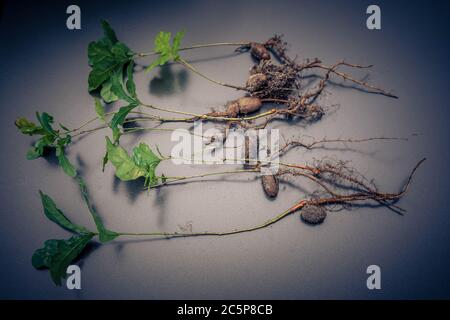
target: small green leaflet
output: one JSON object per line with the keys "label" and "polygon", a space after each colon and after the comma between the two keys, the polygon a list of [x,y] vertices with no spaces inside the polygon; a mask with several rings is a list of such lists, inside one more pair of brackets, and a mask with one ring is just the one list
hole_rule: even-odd
{"label": "small green leaflet", "polygon": [[145,143],[141,143],[139,146],[134,148],[131,158],[125,149],[118,145],[113,144],[108,137],[106,137],[108,158],[116,169],[116,176],[123,181],[127,181],[134,180],[140,177],[145,177],[145,186],[152,186],[158,183],[158,178],[155,172],[157,167],[161,160],[154,153]]}
{"label": "small green leaflet", "polygon": [[[103,100],[107,103],[116,101],[120,98],[130,103],[137,101],[136,89],[133,77],[134,67],[134,63],[132,60],[128,65],[126,69],[127,75],[127,80],[126,85],[127,93],[122,89],[123,83],[123,74],[117,70],[112,73],[110,78],[106,81],[103,84],[100,94]],[[113,88],[113,83],[116,85]]]}
{"label": "small green leaflet", "polygon": [[64,138],[60,137],[57,141],[56,145],[55,146],[55,153],[57,157],[59,164],[67,175],[73,178],[77,175],[76,169],[75,168],[66,156],[65,153],[65,146],[71,143],[71,136],[67,134]]}
{"label": "small green leaflet", "polygon": [[113,231],[106,229],[100,217],[100,216],[92,205],[90,201],[86,185],[83,179],[79,175],[77,178],[80,190],[84,201],[96,225],[97,229],[99,233],[99,240],[102,242],[107,242],[112,240],[119,236],[119,234]]}
{"label": "small green leaflet", "polygon": [[32,160],[42,156],[46,147],[53,147],[53,144],[59,135],[59,133],[52,128],[53,118],[52,116],[45,112],[41,114],[36,111],[36,116],[41,126],[38,126],[34,123],[24,118],[20,118],[15,121],[15,124],[20,131],[24,134],[35,135],[41,135],[41,137],[37,140],[32,148],[28,150],[26,156],[28,160]]}
{"label": "small green leaflet", "polygon": [[106,20],[102,20],[101,22],[102,28],[104,32],[105,37],[112,43],[114,43],[118,42],[118,40],[116,35],[114,31]]}
{"label": "small green leaflet", "polygon": [[128,64],[127,71],[127,76],[126,87],[127,91],[134,99],[135,101],[139,100],[137,99],[136,86],[134,80],[133,74],[134,72],[134,61],[132,61]]}
{"label": "small green leaflet", "polygon": [[52,116],[45,112],[42,113],[42,115],[38,112],[36,112],[36,116],[44,131],[50,135],[57,135],[57,133],[51,126],[54,121]]}
{"label": "small green leaflet", "polygon": [[128,154],[125,149],[118,145],[113,144],[108,137],[106,137],[108,160],[113,164],[116,169],[116,176],[123,181],[127,181],[134,180],[140,177],[145,176],[147,172],[144,168],[139,167]]}
{"label": "small green leaflet", "polygon": [[31,135],[29,136],[36,135],[41,135],[45,133],[44,129],[42,127],[38,126],[34,123],[22,117],[23,118],[18,118],[15,122],[16,127],[22,132],[20,133]]}
{"label": "small green leaflet", "polygon": [[60,241],[65,241],[63,240],[56,240],[53,239],[45,241],[44,246],[43,248],[37,249],[34,253],[32,257],[32,264],[34,268],[39,269],[46,268],[50,268],[51,261],[51,257],[55,255],[57,252]]}
{"label": "small green leaflet", "polygon": [[89,91],[100,89],[101,95],[105,102],[117,101],[118,97],[111,89],[112,83],[111,78],[114,73],[120,74],[122,78],[124,66],[132,60],[134,53],[124,44],[118,41],[114,31],[106,21],[102,21],[102,26],[104,33],[104,37],[97,41],[91,42],[88,47],[88,55],[89,63],[92,68],[88,79],[89,87]]}
{"label": "small green leaflet", "polygon": [[110,127],[112,128],[114,141],[116,142],[119,140],[120,136],[120,131],[119,126],[123,125],[127,116],[133,109],[137,107],[137,105],[135,104],[130,104],[130,105],[122,107],[116,112],[111,120]]}
{"label": "small green leaflet", "polygon": [[137,106],[135,105],[130,105],[122,107],[121,107],[118,112],[115,113],[112,119],[110,124],[112,128],[118,127],[119,125],[123,125],[124,122],[126,118],[130,111],[131,111]]}
{"label": "small green leaflet", "polygon": [[139,105],[139,102],[136,95],[136,90],[135,85],[133,79],[133,69],[134,63],[131,61],[127,69],[128,78],[126,83],[126,87],[124,87],[121,71],[115,71],[112,75],[111,80],[112,82],[111,91],[121,99],[128,102],[129,104],[120,108],[114,115],[111,121],[110,126],[113,132],[113,138],[116,143],[120,137],[120,131],[119,126],[123,124],[128,114],[135,108]]}
{"label": "small green leaflet", "polygon": [[111,78],[110,78],[103,83],[102,88],[100,92],[100,94],[102,98],[106,103],[110,103],[118,100],[119,99],[118,96],[111,91],[112,83]]}
{"label": "small green leaflet", "polygon": [[65,148],[58,145],[55,147],[56,151],[55,152],[60,166],[61,166],[64,172],[69,176],[73,178],[77,175],[77,172],[75,168],[66,156],[65,153]]}
{"label": "small green leaflet", "polygon": [[64,124],[59,123],[59,125],[61,128],[62,129],[65,131],[72,131],[70,129],[63,125]]}
{"label": "small green leaflet", "polygon": [[156,185],[158,182],[155,171],[161,160],[158,156],[155,155],[148,145],[144,143],[140,143],[139,146],[134,148],[133,151],[132,158],[135,164],[142,168],[144,168],[147,172],[145,186],[151,186]]}
{"label": "small green leaflet", "polygon": [[39,191],[44,211],[45,214],[48,219],[54,222],[63,228],[69,231],[76,233],[89,233],[89,231],[84,227],[77,225],[73,223],[65,216],[61,210],[57,208],[53,200],[47,195]]}
{"label": "small green leaflet", "polygon": [[44,135],[39,139],[35,142],[34,146],[29,150],[27,151],[26,158],[29,160],[33,160],[37,158],[42,156],[46,147],[52,147],[54,142],[56,138],[54,135]]}
{"label": "small green leaflet", "polygon": [[[42,156],[46,148],[54,148],[57,159],[64,172],[71,177],[75,177],[77,173],[75,167],[70,162],[65,153],[65,146],[71,143],[71,137],[68,133],[63,137],[58,130],[54,130],[52,126],[54,121],[52,116],[45,112],[41,114],[36,111],[36,116],[41,126],[38,126],[32,122],[24,118],[20,118],[15,121],[15,124],[22,133],[32,135],[41,135],[41,137],[35,142],[33,147],[27,151],[26,158],[29,160],[33,160]],[[70,131],[66,127],[60,124],[61,128],[66,131]]]}
{"label": "small green leaflet", "polygon": [[95,111],[99,119],[103,120],[101,121],[106,121],[105,116],[105,110],[100,101],[98,98],[95,98]]}
{"label": "small green leaflet", "polygon": [[146,68],[146,72],[150,71],[157,66],[163,65],[170,61],[176,61],[180,58],[179,53],[179,48],[182,40],[184,36],[184,31],[177,32],[173,39],[172,43],[170,45],[171,33],[162,31],[156,36],[154,43],[154,52],[159,54],[158,58],[150,65]]}
{"label": "small green leaflet", "polygon": [[[127,81],[127,87],[124,87],[123,82],[123,75],[121,70],[115,70],[111,75],[111,91],[121,99],[131,104],[137,104],[138,102],[136,95],[135,88],[132,75]],[[129,92],[128,87],[134,90],[134,92]],[[133,64],[130,62],[131,68],[133,68]],[[134,71],[131,71],[131,75],[132,73]]]}
{"label": "small green leaflet", "polygon": [[106,151],[102,160],[102,172],[104,172],[106,164],[107,164],[108,160],[108,152]]}

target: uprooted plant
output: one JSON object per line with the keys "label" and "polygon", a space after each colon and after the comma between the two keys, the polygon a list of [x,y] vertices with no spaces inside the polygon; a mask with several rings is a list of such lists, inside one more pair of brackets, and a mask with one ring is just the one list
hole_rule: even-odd
{"label": "uprooted plant", "polygon": [[[54,118],[46,112],[36,113],[37,124],[25,118],[18,118],[15,123],[23,134],[39,137],[27,154],[28,159],[37,159],[52,150],[65,173],[77,182],[83,199],[95,223],[95,231],[71,222],[48,195],[40,192],[45,215],[52,221],[74,234],[69,240],[49,240],[33,254],[32,263],[35,268],[48,268],[55,283],[60,285],[69,264],[76,259],[96,235],[101,242],[108,242],[120,236],[163,237],[220,236],[253,231],[269,226],[299,210],[303,221],[312,225],[323,222],[328,212],[355,204],[376,203],[402,214],[404,210],[395,204],[407,192],[414,174],[425,158],[418,162],[400,191],[391,193],[383,192],[347,162],[325,158],[309,163],[295,163],[279,162],[279,170],[271,174],[261,174],[271,160],[255,159],[249,155],[248,140],[244,145],[244,153],[236,155],[235,159],[243,162],[243,168],[202,173],[188,176],[175,176],[157,173],[158,164],[175,158],[171,155],[163,155],[156,146],[155,151],[145,143],[141,143],[133,149],[131,154],[119,143],[122,135],[143,131],[174,131],[159,125],[170,122],[191,124],[196,121],[210,121],[224,130],[237,127],[243,130],[263,129],[274,119],[307,123],[321,120],[329,107],[320,105],[319,100],[333,75],[371,92],[394,98],[394,94],[340,71],[341,67],[361,69],[372,67],[339,61],[331,65],[325,65],[317,58],[300,63],[287,55],[287,44],[277,35],[262,43],[251,41],[217,43],[180,47],[185,32],[179,32],[171,39],[170,32],[161,32],[156,36],[153,52],[134,52],[118,39],[108,22],[102,21],[104,36],[99,40],[90,43],[88,49],[89,63],[92,69],[88,78],[88,90],[99,95],[94,104],[96,116],[73,129],[60,123],[56,128]],[[103,224],[100,216],[91,204],[86,184],[66,155],[67,148],[78,138],[107,128],[111,129],[112,136],[105,138],[106,147],[103,167],[109,162],[115,167],[115,175],[122,181],[144,179],[143,191],[212,176],[239,174],[251,174],[260,177],[264,193],[271,198],[275,198],[279,191],[279,184],[290,178],[302,178],[314,185],[316,191],[302,198],[280,214],[258,225],[225,231],[185,232],[162,232],[158,231],[142,233],[109,230]],[[144,102],[138,97],[133,77],[137,58],[155,57],[152,63],[146,67],[147,71],[169,63],[177,63],[212,83],[244,92],[243,97],[224,104],[222,110],[210,110],[200,114],[183,110],[158,106]],[[241,85],[224,83],[204,74],[182,57],[181,51],[219,46],[235,46],[238,53],[249,51],[256,61],[245,84]],[[360,139],[320,139],[307,142],[298,137],[284,143],[277,154],[280,158],[289,151],[299,147],[309,151],[330,144],[343,144],[369,142],[375,140],[399,140],[399,138],[379,137]],[[312,88],[303,84],[305,71],[325,71],[316,85]],[[118,101],[125,103],[116,111],[106,111],[105,105]],[[213,137],[208,137],[212,148],[217,148]],[[151,122],[158,126],[144,127],[138,125]],[[158,112],[171,113],[171,117],[161,116]],[[266,104],[272,107],[266,111],[261,110]],[[226,140],[227,133],[221,139]]]}

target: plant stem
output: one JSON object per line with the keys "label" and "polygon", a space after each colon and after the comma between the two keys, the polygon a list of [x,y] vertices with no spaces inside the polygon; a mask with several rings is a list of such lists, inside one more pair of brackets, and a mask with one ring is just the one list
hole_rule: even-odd
{"label": "plant stem", "polygon": [[[80,130],[86,126],[90,124],[99,119],[99,117],[97,116],[93,118],[83,123],[83,124],[76,128],[67,132],[67,133],[71,133],[76,132]],[[105,117],[106,116],[113,114],[113,112],[108,112],[110,113],[105,113]]]}
{"label": "plant stem", "polygon": [[[139,233],[119,232],[119,235],[124,236],[159,236],[172,238],[175,237],[184,237],[207,236],[223,236],[242,233],[254,231],[265,228],[281,220],[295,211],[299,209],[303,206],[307,204],[307,201],[300,201],[299,203],[271,219],[267,220],[263,223],[250,227],[238,229],[222,232],[207,232],[209,231],[201,232],[180,233],[176,232],[161,232]],[[303,205],[299,206],[300,202]]]}
{"label": "plant stem", "polygon": [[[98,119],[100,118],[96,117],[92,119],[91,119],[83,124],[83,125],[73,130],[66,132],[69,133],[77,132],[78,133],[72,135],[72,137],[76,137],[85,134],[97,131],[103,129],[108,128],[108,125],[104,125],[99,127],[87,130],[79,131],[79,130]],[[129,113],[135,114],[144,115],[147,117],[135,118],[126,120],[125,123],[128,123],[142,121],[148,121],[152,120],[155,121],[159,121],[158,117],[154,116],[153,115],[141,112],[133,112],[133,111]],[[111,112],[104,115],[110,115],[115,113]]]}
{"label": "plant stem", "polygon": [[84,130],[77,133],[73,135],[72,134],[72,138],[82,135],[90,133],[103,129],[108,128],[108,126],[106,125],[105,125],[95,128],[87,130]]}
{"label": "plant stem", "polygon": [[117,233],[122,236],[159,236],[172,238],[179,237],[210,236],[223,236],[248,232],[254,231],[265,228],[279,221],[300,209],[309,204],[316,205],[316,206],[337,203],[342,203],[366,200],[372,200],[379,201],[387,206],[391,205],[383,200],[395,200],[400,198],[407,192],[413,177],[419,167],[426,159],[424,158],[416,164],[400,192],[396,193],[377,193],[373,194],[361,193],[357,193],[343,196],[315,199],[304,199],[299,201],[288,209],[271,219],[265,221],[264,223],[250,227],[221,232],[191,232],[187,233],[169,232],[158,232],[141,233],[121,232]]}
{"label": "plant stem", "polygon": [[[196,120],[227,121],[251,121],[277,113],[277,109],[272,109],[268,111],[251,116],[239,117],[211,116],[207,114],[201,114],[160,107],[140,102],[140,106],[151,109],[177,114],[187,115],[191,117],[177,118],[168,118],[148,113],[136,111],[131,111],[130,114],[136,114],[146,116],[139,119],[145,121],[175,122],[192,122]],[[69,133],[76,133],[73,137],[103,129],[108,126],[104,126],[97,128],[88,130],[80,131],[82,129],[100,118],[97,116],[86,121],[78,127],[66,132]],[[264,102],[284,102],[283,100],[273,99],[265,99]],[[109,116],[114,114],[114,112],[109,112],[104,115]]]}
{"label": "plant stem", "polygon": [[159,107],[153,105],[142,103],[141,102],[141,106],[152,109],[167,112],[172,113],[185,115],[189,115],[195,117],[201,117],[202,115],[194,113],[181,111],[172,109],[165,108]]}
{"label": "plant stem", "polygon": [[244,169],[240,170],[222,171],[216,172],[212,172],[194,175],[188,176],[171,177],[167,177],[165,178],[172,180],[167,182],[161,183],[157,185],[149,187],[149,189],[156,188],[166,185],[172,184],[179,181],[187,180],[205,177],[209,176],[222,175],[231,174],[246,173],[250,173],[259,172],[259,169]]}
{"label": "plant stem", "polygon": [[[218,43],[214,43],[197,45],[179,48],[178,51],[182,51],[195,49],[222,46],[245,46],[250,44],[250,42],[222,42]],[[135,55],[138,57],[144,57],[158,54],[160,54],[154,51],[150,51],[152,52],[148,52],[138,53]]]}
{"label": "plant stem", "polygon": [[222,82],[215,80],[205,75],[199,71],[185,60],[183,58],[179,57],[177,61],[178,62],[183,65],[190,70],[198,75],[211,82],[219,85],[235,89],[240,90],[246,91],[246,88],[241,86],[238,86]]}

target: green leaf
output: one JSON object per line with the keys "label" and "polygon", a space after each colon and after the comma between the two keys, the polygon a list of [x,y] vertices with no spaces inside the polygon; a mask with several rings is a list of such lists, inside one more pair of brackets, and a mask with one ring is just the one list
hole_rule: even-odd
{"label": "green leaf", "polygon": [[113,62],[114,58],[111,52],[111,47],[112,49],[113,44],[108,38],[103,38],[98,41],[94,41],[89,43],[88,48],[88,61],[90,66],[99,65],[109,64],[109,63]]}
{"label": "green leaf", "polygon": [[110,103],[118,100],[119,99],[118,96],[111,91],[112,83],[111,78],[110,78],[103,83],[102,88],[100,92],[100,94],[102,98],[106,103]]}
{"label": "green leaf", "polygon": [[47,134],[38,139],[34,145],[31,149],[27,151],[27,155],[26,156],[28,160],[33,160],[43,155],[44,151],[46,147],[52,147],[56,137],[52,135]]}
{"label": "green leaf", "polygon": [[148,145],[144,143],[140,143],[139,146],[135,147],[133,150],[132,158],[135,163],[139,166],[144,167],[155,167],[160,163],[161,159],[152,151]]}
{"label": "green leaf", "polygon": [[171,33],[169,32],[160,31],[156,37],[154,41],[154,51],[158,53],[170,52],[171,48],[170,43]]}
{"label": "green leaf", "polygon": [[128,87],[124,90],[122,70],[117,70],[113,72],[110,79],[112,83],[111,87],[111,91],[118,97],[123,100],[127,101],[129,105],[121,107],[114,115],[110,122],[110,126],[113,132],[113,137],[115,142],[119,140],[120,134],[119,126],[123,124],[126,118],[130,111],[131,111],[139,105],[139,103],[136,96],[135,85],[133,81],[133,62],[130,63],[127,69],[128,78],[126,86]]}
{"label": "green leaf", "polygon": [[66,271],[68,266],[78,257],[95,234],[91,233],[87,233],[71,237],[70,239],[66,240],[52,239],[45,241],[44,246],[41,248],[35,251],[32,257],[32,266],[38,269],[45,268],[49,268],[52,279],[57,285],[61,285],[61,279],[66,277]]}
{"label": "green leaf", "polygon": [[[32,135],[41,135],[41,137],[35,142],[33,147],[29,150],[28,150],[26,155],[27,159],[32,160],[37,158],[43,155],[45,148],[50,147],[54,147],[54,142],[59,136],[59,131],[54,130],[52,127],[53,121],[54,121],[52,116],[45,112],[41,114],[38,112],[36,112],[36,116],[41,126],[38,126],[34,123],[24,118],[20,118],[15,121],[15,124],[22,133]],[[64,130],[68,130],[68,129],[60,124],[60,125]]]}
{"label": "green leaf", "polygon": [[67,128],[67,127],[60,123],[59,122],[59,126],[64,130],[67,131],[71,131],[71,130]]}
{"label": "green leaf", "polygon": [[[111,86],[111,90],[116,96],[125,101],[126,101],[131,104],[138,104],[137,97],[136,99],[135,87],[133,93],[130,93],[125,90],[123,83],[123,75],[121,70],[117,70],[112,73],[111,78],[112,85]],[[134,84],[132,76],[131,78],[132,79],[127,81],[127,85],[128,87],[129,85],[132,90],[134,85]],[[131,72],[132,74],[132,69]]]}
{"label": "green leaf", "polygon": [[57,144],[56,149],[56,154],[59,164],[67,175],[73,178],[77,175],[77,171],[73,165],[66,156],[65,153],[65,148]]}
{"label": "green leaf", "polygon": [[61,285],[61,279],[66,277],[66,273],[67,267],[78,257],[94,235],[93,233],[89,233],[81,235],[74,236],[67,240],[59,240],[57,247],[56,253],[49,256],[49,263],[50,273],[53,280],[57,285]]}
{"label": "green leaf", "polygon": [[96,225],[97,229],[99,233],[99,240],[102,242],[107,242],[112,240],[119,236],[120,234],[105,228],[101,219],[100,216],[92,205],[90,201],[86,185],[84,181],[81,177],[77,178],[79,184],[80,190],[87,207],[91,214]]}
{"label": "green leaf", "polygon": [[95,98],[95,111],[100,120],[106,121],[105,118],[105,110],[100,101],[98,98]]}
{"label": "green leaf", "polygon": [[112,127],[113,139],[115,143],[119,141],[121,134],[121,132],[119,128],[118,127],[114,127],[113,129]]}
{"label": "green leaf", "polygon": [[57,145],[61,147],[63,147],[71,143],[71,137],[68,133],[65,137],[60,137],[57,142]]}
{"label": "green leaf", "polygon": [[89,91],[93,91],[100,87],[103,83],[109,79],[114,71],[117,70],[122,71],[125,64],[131,60],[131,57],[118,57],[114,56],[110,51],[108,54],[98,59],[103,59],[99,62],[92,65],[93,68],[89,75],[88,79],[89,87]]}
{"label": "green leaf", "polygon": [[42,113],[42,115],[37,112],[36,111],[36,116],[41,125],[41,126],[45,132],[51,135],[57,135],[56,131],[53,129],[51,125],[53,122],[54,121],[52,116],[45,112]]}
{"label": "green leaf", "polygon": [[172,51],[172,55],[174,60],[177,60],[179,57],[179,50],[181,42],[184,37],[185,33],[184,31],[180,31],[178,32],[177,32],[173,40]]}
{"label": "green leaf", "polygon": [[146,72],[148,72],[155,68],[155,67],[165,65],[169,60],[170,62],[170,56],[166,55],[160,55],[157,59],[152,62],[152,64],[151,64],[146,68]]}
{"label": "green leaf", "polygon": [[32,257],[32,264],[34,268],[39,269],[46,268],[50,268],[51,261],[51,257],[55,255],[58,251],[59,243],[64,240],[59,240],[51,239],[46,241],[45,240],[44,246],[43,248],[37,249],[34,253]]}
{"label": "green leaf", "polygon": [[129,105],[127,106],[121,107],[114,115],[111,121],[111,124],[110,124],[112,128],[118,127],[119,125],[123,125],[124,122],[129,113],[135,108],[136,108],[136,105]]}
{"label": "green leaf", "polygon": [[132,158],[136,165],[142,168],[144,168],[147,172],[145,176],[146,177],[146,181],[145,185],[150,186],[156,185],[158,183],[158,179],[155,172],[156,168],[159,164],[161,160],[150,148],[146,143],[140,143],[140,145],[134,148],[133,151]]}
{"label": "green leaf", "polygon": [[147,173],[145,169],[138,166],[128,154],[125,149],[120,146],[112,144],[112,143],[108,137],[106,137],[107,149],[108,157],[109,161],[113,164],[116,169],[116,175],[120,180],[124,181],[128,181],[137,179],[137,178],[145,176]]}
{"label": "green leaf", "polygon": [[26,155],[26,159],[29,160],[34,160],[42,156],[42,153],[38,151],[40,150],[33,147],[27,151]]}
{"label": "green leaf", "polygon": [[133,109],[137,107],[137,105],[135,104],[130,104],[130,105],[122,107],[116,112],[111,120],[110,125],[113,131],[113,138],[115,142],[119,140],[120,134],[119,125],[123,125],[127,116]]}
{"label": "green leaf", "polygon": [[161,31],[155,38],[154,45],[154,51],[160,55],[146,68],[146,72],[150,71],[154,68],[159,65],[163,65],[170,61],[175,61],[179,59],[179,48],[182,40],[184,36],[184,32],[182,31],[176,34],[172,41],[172,45],[170,44],[171,34],[170,32],[165,32]]}
{"label": "green leaf", "polygon": [[127,61],[131,61],[131,56],[132,58],[134,54],[124,43],[120,42],[116,42],[111,48],[111,52],[116,61],[122,61],[126,60]]}
{"label": "green leaf", "polygon": [[44,134],[45,132],[42,127],[38,126],[34,123],[30,121],[25,118],[18,118],[15,122],[16,127],[24,134],[33,135]]}
{"label": "green leaf", "polygon": [[[88,78],[89,88],[89,92],[101,88],[101,95],[105,100],[105,102],[111,102],[117,100],[109,89],[112,84],[110,78],[114,72],[119,72],[122,74],[124,66],[132,60],[134,53],[124,44],[118,41],[115,33],[108,23],[106,21],[102,21],[102,25],[104,32],[104,37],[97,41],[91,42],[88,47],[88,55],[89,63],[92,68]],[[106,85],[107,88],[103,89],[102,85]]]}
{"label": "green leaf", "polygon": [[127,181],[134,180],[140,177],[145,177],[145,185],[152,186],[158,183],[158,178],[156,175],[155,171],[161,160],[150,148],[147,144],[143,143],[133,149],[133,152],[131,158],[128,154],[125,149],[118,145],[114,145],[106,136],[107,146],[107,152],[109,161],[116,167],[116,176],[123,181]]}
{"label": "green leaf", "polygon": [[57,208],[53,200],[47,195],[39,191],[44,211],[46,217],[60,226],[65,229],[72,232],[79,233],[89,233],[89,231],[84,227],[77,225],[73,223],[65,216],[61,210]]}
{"label": "green leaf", "polygon": [[106,164],[107,164],[108,160],[108,152],[106,151],[103,158],[102,163],[102,172],[104,172]]}
{"label": "green leaf", "polygon": [[111,41],[113,43],[119,42],[118,41],[117,37],[114,31],[106,20],[102,20],[101,22],[102,28],[104,32],[105,37]]}
{"label": "green leaf", "polygon": [[134,62],[132,61],[128,64],[127,71],[127,79],[126,86],[128,93],[135,99],[133,100],[137,100],[136,87],[134,81],[133,75],[134,69]]}

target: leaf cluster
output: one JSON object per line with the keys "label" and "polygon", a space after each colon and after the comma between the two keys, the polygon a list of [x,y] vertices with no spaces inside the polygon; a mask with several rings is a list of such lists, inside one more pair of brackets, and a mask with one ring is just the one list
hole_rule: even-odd
{"label": "leaf cluster", "polygon": [[98,235],[101,242],[107,242],[112,240],[119,236],[119,234],[105,228],[99,216],[91,204],[88,197],[85,182],[78,176],[78,183],[84,199],[93,218],[97,228],[97,232],[93,232],[83,226],[77,225],[67,218],[64,214],[56,205],[52,198],[40,191],[40,195],[44,212],[47,218],[66,230],[74,234],[70,239],[50,239],[45,242],[42,248],[37,249],[32,256],[32,265],[38,269],[48,268],[52,279],[57,285],[61,285],[61,281],[66,275],[67,268],[73,261],[77,259],[94,236]]}
{"label": "leaf cluster", "polygon": [[165,64],[170,61],[178,61],[180,58],[179,51],[180,45],[185,33],[184,31],[177,32],[174,37],[171,44],[171,33],[169,32],[160,31],[156,37],[154,41],[154,52],[158,54],[158,56],[146,69],[147,73],[153,69],[157,66],[161,66]]}
{"label": "leaf cluster", "polygon": [[157,184],[159,180],[164,178],[156,175],[156,169],[162,159],[157,156],[146,143],[141,143],[133,149],[131,157],[122,146],[113,144],[110,139],[106,136],[106,143],[108,159],[114,166],[116,170],[116,176],[123,181],[135,180],[141,177],[145,178],[144,186],[153,186]]}
{"label": "leaf cluster", "polygon": [[114,87],[118,77],[123,82],[124,68],[133,60],[134,52],[127,47],[124,43],[118,41],[116,34],[107,21],[102,20],[102,26],[104,35],[100,40],[91,42],[88,47],[88,54],[89,64],[92,68],[88,79],[89,91],[92,91],[100,89],[100,94],[103,100],[108,103],[116,101],[121,98],[114,88]]}
{"label": "leaf cluster", "polygon": [[62,132],[59,130],[55,130],[52,125],[54,121],[52,116],[45,112],[41,114],[37,111],[36,115],[39,125],[25,118],[20,118],[15,121],[15,124],[22,133],[32,136],[40,136],[40,138],[35,142],[33,147],[27,151],[26,157],[29,161],[43,156],[46,149],[54,149],[57,158],[60,165],[63,169],[65,173],[71,177],[75,177],[77,173],[75,168],[68,159],[65,153],[65,147],[71,143],[71,136],[68,129],[64,126],[60,124],[61,129],[66,132]]}
{"label": "leaf cluster", "polygon": [[[104,160],[104,164],[109,160],[114,166],[116,170],[116,176],[123,181],[133,180],[143,177],[145,186],[154,186],[160,181],[165,182],[166,176],[156,176],[156,168],[164,157],[158,157],[147,144],[142,143],[133,149],[131,156],[119,144],[121,128],[130,112],[141,104],[136,93],[136,86],[133,79],[134,65],[133,57],[135,53],[117,39],[116,34],[107,21],[101,21],[104,35],[100,40],[89,43],[88,52],[89,64],[92,68],[88,77],[89,91],[98,91],[105,104],[120,100],[126,103],[115,112],[110,121],[106,119],[106,111],[100,99],[95,98],[95,111],[99,119],[106,123],[112,130],[114,143],[106,136],[106,147],[107,151]],[[48,268],[55,284],[59,285],[66,276],[67,267],[80,256],[94,236],[98,236],[100,242],[109,242],[121,234],[110,230],[103,225],[99,215],[90,201],[85,183],[65,154],[65,149],[71,142],[72,138],[71,133],[77,130],[71,130],[59,123],[60,129],[54,129],[54,120],[52,116],[45,112],[36,114],[37,124],[25,118],[18,118],[15,123],[17,127],[23,134],[39,137],[27,154],[27,159],[35,159],[44,155],[46,149],[53,149],[64,172],[77,181],[84,201],[94,221],[97,231],[94,232],[83,226],[73,223],[56,205],[52,198],[40,191],[40,196],[45,216],[50,220],[74,235],[67,239],[50,239],[44,242],[43,246],[35,251],[32,257],[32,265],[37,269]],[[180,57],[178,51],[185,32],[178,32],[174,37],[171,44],[171,32],[160,32],[155,40],[155,51],[159,57],[149,66],[148,70],[171,61],[178,61]]]}

